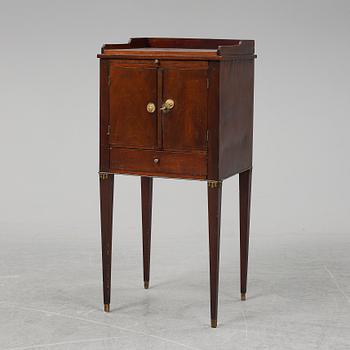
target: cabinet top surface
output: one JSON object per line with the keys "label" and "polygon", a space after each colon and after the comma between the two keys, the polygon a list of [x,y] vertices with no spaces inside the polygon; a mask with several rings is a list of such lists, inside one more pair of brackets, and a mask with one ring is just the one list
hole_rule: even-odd
{"label": "cabinet top surface", "polygon": [[213,49],[200,49],[178,48],[155,48],[145,47],[143,48],[136,48],[114,49],[108,49],[104,50],[104,54],[113,55],[133,55],[154,56],[158,56],[158,57],[171,55],[178,56],[202,56],[217,57],[217,50]]}
{"label": "cabinet top surface", "polygon": [[98,56],[100,58],[142,58],[183,59],[190,59],[217,60],[228,59],[238,57],[255,57],[254,52],[254,40],[222,39],[207,39],[185,38],[131,38],[127,44],[106,44],[102,47],[101,52]]}

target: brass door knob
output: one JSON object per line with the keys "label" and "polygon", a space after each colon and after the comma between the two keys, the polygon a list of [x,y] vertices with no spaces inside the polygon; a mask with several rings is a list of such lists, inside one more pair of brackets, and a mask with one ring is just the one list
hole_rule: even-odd
{"label": "brass door knob", "polygon": [[151,114],[155,112],[156,108],[154,103],[153,102],[149,102],[147,105],[146,110],[147,108],[147,112],[151,113]]}
{"label": "brass door knob", "polygon": [[160,109],[161,111],[166,112],[170,110],[174,107],[174,100],[171,99],[167,99],[163,104],[161,108]]}
{"label": "brass door knob", "polygon": [[155,164],[158,164],[159,163],[159,159],[157,158],[155,158],[154,161]]}

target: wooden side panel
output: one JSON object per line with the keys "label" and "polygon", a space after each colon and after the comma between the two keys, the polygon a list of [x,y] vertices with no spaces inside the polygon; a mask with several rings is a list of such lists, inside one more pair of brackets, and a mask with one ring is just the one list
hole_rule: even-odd
{"label": "wooden side panel", "polygon": [[220,62],[210,62],[208,72],[209,85],[208,94],[208,179],[213,180],[219,180],[219,109],[220,105],[219,90]]}
{"label": "wooden side panel", "polygon": [[109,60],[100,60],[100,146],[99,169],[101,171],[108,171],[109,165],[109,155],[108,132],[109,108],[108,76],[109,64]]}
{"label": "wooden side panel", "polygon": [[253,103],[254,65],[254,59],[250,60],[241,60],[225,61],[220,63],[220,119],[219,132],[220,138],[219,161],[219,177],[223,179],[251,168],[252,164],[253,119]]}

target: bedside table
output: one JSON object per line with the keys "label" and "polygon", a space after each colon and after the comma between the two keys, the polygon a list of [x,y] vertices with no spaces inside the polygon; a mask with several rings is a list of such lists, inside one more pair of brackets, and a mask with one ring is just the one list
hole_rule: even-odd
{"label": "bedside table", "polygon": [[104,310],[108,312],[110,307],[112,232],[114,174],[129,174],[141,176],[144,289],[148,289],[150,278],[150,257],[153,177],[191,179],[207,181],[209,230],[211,322],[213,329],[217,324],[220,236],[220,225],[222,180],[239,173],[241,300],[246,299],[252,165],[254,60],[254,40],[169,38],[133,38],[126,44],[104,44],[100,55],[100,121],[100,196],[104,300]]}

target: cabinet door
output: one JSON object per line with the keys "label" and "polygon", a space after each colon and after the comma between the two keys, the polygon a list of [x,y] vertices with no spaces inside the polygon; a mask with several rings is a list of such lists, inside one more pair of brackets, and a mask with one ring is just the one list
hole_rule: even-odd
{"label": "cabinet door", "polygon": [[169,111],[162,113],[163,139],[163,148],[169,150],[205,150],[207,146],[207,62],[186,62],[174,64],[169,61],[163,71],[163,84],[162,101],[164,102],[168,99],[174,100],[174,107]]}
{"label": "cabinet door", "polygon": [[[110,93],[109,97],[110,111],[110,116],[109,120],[110,128],[109,142],[111,145],[132,148],[147,148],[152,149],[156,147],[157,137],[157,69],[137,63],[133,64],[112,63],[110,67]],[[154,103],[155,107],[155,111],[151,114],[147,109],[147,103]]]}

